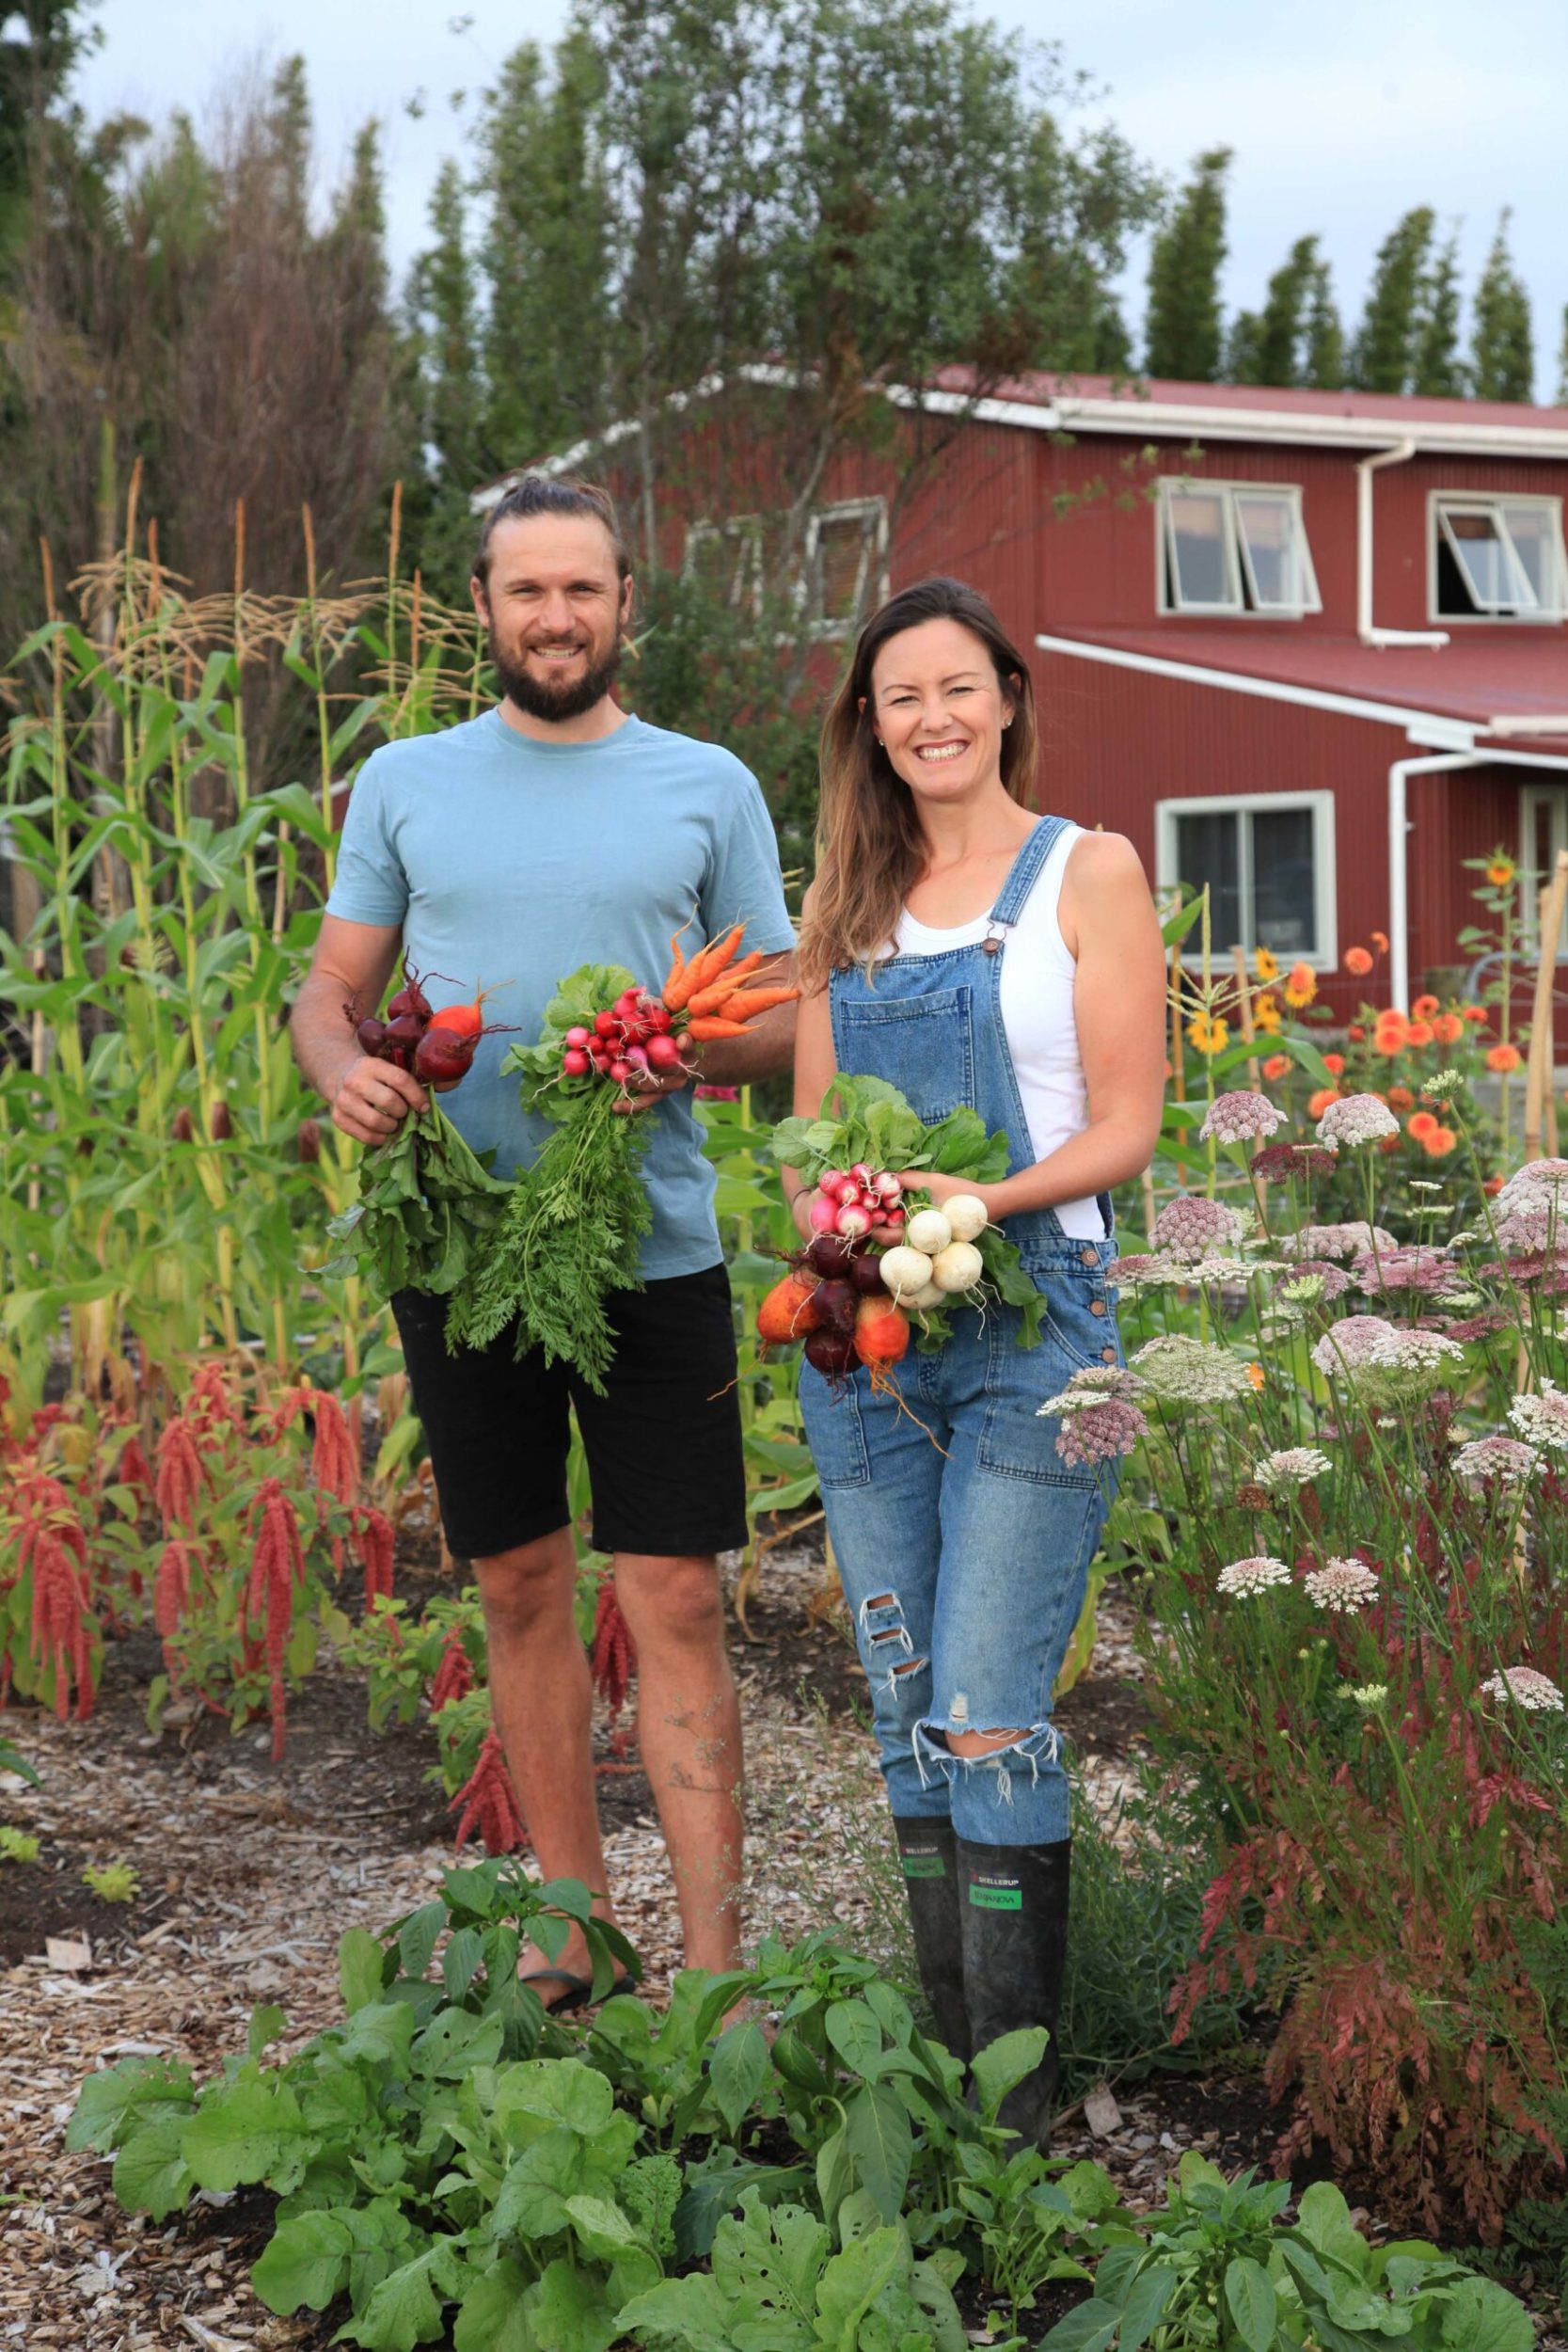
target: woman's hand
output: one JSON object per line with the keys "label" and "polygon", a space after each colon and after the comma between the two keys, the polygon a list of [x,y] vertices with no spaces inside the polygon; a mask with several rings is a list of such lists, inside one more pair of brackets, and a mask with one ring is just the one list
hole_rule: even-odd
{"label": "woman's hand", "polygon": [[922,1192],[928,1195],[932,1205],[940,1209],[947,1200],[959,1196],[978,1199],[985,1205],[989,1221],[994,1223],[1006,1213],[1005,1201],[1006,1184],[985,1184],[962,1178],[931,1171],[909,1170],[901,1173],[899,1180],[907,1192]]}

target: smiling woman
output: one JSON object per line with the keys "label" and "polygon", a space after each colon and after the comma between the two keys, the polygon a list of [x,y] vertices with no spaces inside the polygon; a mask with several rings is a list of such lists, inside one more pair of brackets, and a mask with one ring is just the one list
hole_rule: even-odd
{"label": "smiling woman", "polygon": [[[994,1184],[927,1172],[902,1178],[940,1207],[962,1192],[1004,1230],[1044,1303],[1043,1338],[1025,1348],[1022,1305],[953,1303],[949,1336],[901,1363],[897,1380],[862,1368],[834,1381],[805,1365],[800,1392],[835,1551],[857,1628],[908,1889],[921,1976],[942,2041],[965,2057],[1015,2029],[1056,2026],[1067,1931],[1070,1807],[1051,1713],[1053,1691],[1108,1507],[1115,1468],[1074,1453],[1049,1401],[1089,1370],[1115,1394],[1121,1359],[1105,1268],[1112,1254],[1109,1191],[1145,1167],[1157,1135],[1163,1090],[1164,950],[1147,883],[1131,844],[1031,810],[1037,740],[1028,667],[981,597],[959,582],[936,578],[900,593],[867,623],[823,733],[823,853],[803,922],[796,1111],[812,1119],[837,1073],[891,1083],[927,1126],[966,1106],[1007,1136],[1009,1173]],[[999,2120],[1037,2141],[1048,2133],[1057,2061],[1053,2050],[1007,2097]],[[811,1221],[800,1176],[785,1170],[800,1231]]]}

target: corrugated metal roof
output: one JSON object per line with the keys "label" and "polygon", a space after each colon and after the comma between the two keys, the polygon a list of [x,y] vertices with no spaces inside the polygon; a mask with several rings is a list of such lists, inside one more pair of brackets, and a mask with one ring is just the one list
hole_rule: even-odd
{"label": "corrugated metal roof", "polygon": [[[1293,631],[1263,622],[1228,628],[1192,626],[1129,631],[1056,628],[1052,636],[1145,662],[1157,661],[1264,680],[1457,721],[1510,749],[1557,754],[1568,751],[1568,655],[1560,630],[1542,631],[1541,642],[1522,642],[1519,635],[1489,640],[1466,634],[1439,648],[1371,648],[1352,636]],[[1541,732],[1539,722],[1562,721],[1557,732]]]}
{"label": "corrugated metal roof", "polygon": [[[1227,409],[1366,421],[1382,433],[1414,427],[1449,424],[1528,428],[1568,433],[1568,407],[1366,392],[1183,381],[1148,377],[1115,378],[1103,375],[1069,375],[1034,372],[985,387],[993,399],[1044,406],[1080,399],[1095,401],[1117,398],[1135,410],[1138,405]],[[962,390],[972,379],[970,370],[956,368],[938,371],[932,380],[944,388]]]}

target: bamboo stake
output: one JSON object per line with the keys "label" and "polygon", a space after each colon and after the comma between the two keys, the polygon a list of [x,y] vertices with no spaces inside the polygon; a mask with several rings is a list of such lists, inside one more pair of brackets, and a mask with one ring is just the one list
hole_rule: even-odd
{"label": "bamboo stake", "polygon": [[1553,998],[1559,940],[1568,901],[1568,849],[1559,851],[1551,882],[1541,890],[1539,904],[1538,957],[1525,1089],[1523,1154],[1526,1161],[1540,1157],[1548,1104],[1555,1115],[1553,1096]]}
{"label": "bamboo stake", "polygon": [[[1245,949],[1239,945],[1233,947],[1232,953],[1238,977],[1238,1017],[1243,1040],[1249,1044],[1255,1042],[1257,1033],[1253,1011],[1253,997]],[[1256,1056],[1249,1056],[1247,1065],[1249,1083],[1253,1090],[1259,1090],[1261,1082],[1259,1062]]]}

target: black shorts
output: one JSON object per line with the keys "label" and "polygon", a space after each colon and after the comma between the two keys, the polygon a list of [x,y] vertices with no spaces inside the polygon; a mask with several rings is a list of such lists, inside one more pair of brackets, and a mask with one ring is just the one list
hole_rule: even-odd
{"label": "black shorts", "polygon": [[577,1413],[591,1475],[594,1549],[665,1556],[704,1556],[746,1543],[745,1483],[730,1285],[722,1263],[701,1272],[650,1281],[644,1291],[616,1293],[609,1304],[617,1344],[601,1398],[562,1363],[546,1364],[537,1348],[517,1359],[510,1327],[485,1348],[448,1353],[444,1332],[447,1301],[413,1289],[392,1298],[416,1407],[427,1438],[448,1547],[460,1560],[488,1559],[568,1524],[569,1405]]}

